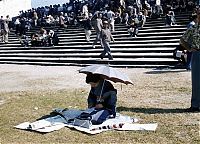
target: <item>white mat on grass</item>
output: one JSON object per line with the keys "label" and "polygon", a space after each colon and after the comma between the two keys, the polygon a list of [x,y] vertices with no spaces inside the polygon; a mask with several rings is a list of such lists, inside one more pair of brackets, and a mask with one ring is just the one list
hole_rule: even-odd
{"label": "white mat on grass", "polygon": [[129,116],[122,115],[118,113],[116,117],[115,118],[107,119],[106,121],[99,125],[93,125],[89,128],[85,128],[78,126],[73,125],[73,123],[67,123],[65,118],[61,117],[63,116],[58,115],[33,122],[25,122],[13,127],[20,129],[27,130],[29,130],[44,133],[46,133],[58,130],[64,127],[74,128],[74,129],[90,134],[96,134],[100,133],[104,131],[113,130],[121,130],[127,131],[136,130],[140,130],[155,131],[157,127],[157,123],[147,124],[139,124],[137,119],[132,118]]}

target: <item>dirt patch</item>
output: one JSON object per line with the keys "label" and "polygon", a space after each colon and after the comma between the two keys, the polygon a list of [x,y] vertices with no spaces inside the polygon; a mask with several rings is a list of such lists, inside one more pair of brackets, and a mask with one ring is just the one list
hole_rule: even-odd
{"label": "dirt patch", "polygon": [[[133,81],[134,85],[126,85],[118,83],[113,83],[118,90],[119,100],[127,103],[137,105],[138,107],[144,105],[149,106],[153,105],[163,107],[168,107],[169,105],[174,106],[183,106],[185,102],[189,104],[191,92],[191,76],[190,72],[182,69],[156,69],[134,68],[118,68],[118,70],[128,75],[131,80]],[[90,88],[85,82],[85,74],[79,73],[78,70],[82,67],[68,66],[41,66],[19,65],[0,65],[0,92],[34,91],[45,90],[67,90],[82,89],[86,91]],[[3,99],[1,103],[4,103]],[[137,100],[137,103],[134,102]]]}

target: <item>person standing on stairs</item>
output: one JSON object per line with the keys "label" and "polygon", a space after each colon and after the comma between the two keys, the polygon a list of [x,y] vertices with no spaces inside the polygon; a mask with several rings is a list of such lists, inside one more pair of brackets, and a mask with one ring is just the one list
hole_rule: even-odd
{"label": "person standing on stairs", "polygon": [[110,9],[112,8],[108,8],[108,13],[107,11],[106,15],[108,19],[109,25],[112,27],[110,29],[113,31],[115,31],[115,25],[114,27],[115,21],[115,13]]}
{"label": "person standing on stairs", "polygon": [[62,12],[61,11],[59,18],[59,23],[60,27],[65,29],[66,27],[67,29],[67,24],[66,26],[65,21],[64,13]]}
{"label": "person standing on stairs", "polygon": [[9,16],[6,16],[6,19],[3,20],[3,42],[8,43],[8,36],[10,31],[9,28],[9,23],[10,19],[9,21]]}
{"label": "person standing on stairs", "polygon": [[109,43],[111,40],[114,42],[114,39],[109,29],[109,25],[108,21],[104,21],[103,23],[103,27],[101,31],[100,36],[101,44],[104,50],[103,51],[100,55],[100,57],[102,60],[105,56],[107,52],[108,56],[109,60],[113,60],[113,55],[112,57]]}
{"label": "person standing on stairs", "polygon": [[90,13],[88,18],[84,21],[84,28],[86,40],[88,42],[90,42],[91,31],[93,28],[91,22],[92,14]]}

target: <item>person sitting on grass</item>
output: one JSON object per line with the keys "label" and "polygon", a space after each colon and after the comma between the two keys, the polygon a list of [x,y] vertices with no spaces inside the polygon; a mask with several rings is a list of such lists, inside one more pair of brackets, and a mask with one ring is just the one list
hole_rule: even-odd
{"label": "person sitting on grass", "polygon": [[92,117],[92,121],[91,119],[92,124],[100,124],[104,122],[107,118],[112,117],[114,118],[116,115],[116,109],[117,95],[117,91],[110,82],[102,78],[101,76],[102,75],[89,73],[86,77],[86,83],[91,85],[91,89],[87,100],[88,104],[88,108],[94,108],[95,110],[91,113],[90,114]]}

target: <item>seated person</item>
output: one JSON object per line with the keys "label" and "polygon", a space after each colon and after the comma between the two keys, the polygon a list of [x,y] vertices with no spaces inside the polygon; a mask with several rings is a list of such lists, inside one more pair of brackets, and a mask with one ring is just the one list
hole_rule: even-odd
{"label": "seated person", "polygon": [[20,40],[20,43],[23,45],[21,46],[28,47],[29,45],[29,37],[27,35],[23,35]]}
{"label": "seated person", "polygon": [[116,111],[117,91],[110,82],[100,77],[102,76],[98,74],[94,74],[88,73],[86,79],[86,83],[91,85],[91,89],[87,100],[88,102],[88,108],[94,108],[95,110],[95,111],[91,113],[92,117],[92,121],[91,119],[92,124],[100,124],[104,122],[107,118],[116,116]]}
{"label": "seated person", "polygon": [[131,20],[130,25],[128,27],[128,33],[129,33],[131,37],[137,37],[138,31],[138,27],[134,20],[135,19]]}
{"label": "seated person", "polygon": [[173,11],[168,11],[167,15],[166,13],[165,22],[166,26],[170,26],[175,25],[175,19]]}
{"label": "seated person", "polygon": [[57,34],[52,30],[49,30],[48,33],[48,42],[49,46],[54,46],[58,45],[59,41]]}
{"label": "seated person", "polygon": [[31,46],[35,47],[40,45],[39,37],[37,33],[32,33],[31,36]]}
{"label": "seated person", "polygon": [[144,16],[142,12],[139,12],[137,16],[139,22],[138,26],[141,28],[143,28],[146,21],[146,17]]}
{"label": "seated person", "polygon": [[41,27],[39,33],[39,39],[41,42],[41,46],[46,46],[47,45],[47,41],[48,37],[47,32],[43,27]]}

